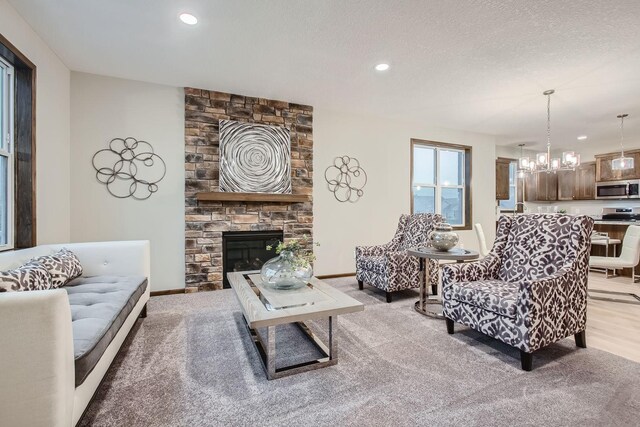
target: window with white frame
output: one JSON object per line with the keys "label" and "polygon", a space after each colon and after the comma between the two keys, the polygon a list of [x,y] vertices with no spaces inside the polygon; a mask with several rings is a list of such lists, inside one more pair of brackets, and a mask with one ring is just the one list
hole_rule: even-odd
{"label": "window with white frame", "polygon": [[510,161],[509,168],[509,199],[505,200],[500,200],[499,205],[501,211],[512,211],[516,210],[518,193],[517,165],[517,161]]}
{"label": "window with white frame", "polygon": [[13,80],[14,76],[13,67],[7,62],[0,57],[0,166],[0,250],[13,248],[14,210],[14,165],[13,148],[14,122],[13,118],[14,102],[14,87]]}
{"label": "window with white frame", "polygon": [[470,229],[471,222],[470,189],[471,155],[471,147],[426,141],[412,140],[412,213],[437,213],[443,215],[448,223],[457,228]]}

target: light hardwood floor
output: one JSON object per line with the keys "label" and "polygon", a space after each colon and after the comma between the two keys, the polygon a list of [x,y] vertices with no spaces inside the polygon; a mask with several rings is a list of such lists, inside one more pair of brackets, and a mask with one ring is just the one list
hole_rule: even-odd
{"label": "light hardwood floor", "polygon": [[588,301],[587,322],[587,343],[588,347],[600,349],[640,363],[640,305],[598,300],[592,297],[619,298],[629,301],[640,302],[629,297],[593,292],[598,290],[624,292],[640,295],[640,283],[632,284],[630,277],[618,277],[606,279],[602,273],[591,272],[589,278],[590,297]]}

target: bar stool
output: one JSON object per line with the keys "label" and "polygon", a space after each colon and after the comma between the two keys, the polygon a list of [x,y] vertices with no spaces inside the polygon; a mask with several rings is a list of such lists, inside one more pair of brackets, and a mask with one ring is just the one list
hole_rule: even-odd
{"label": "bar stool", "polygon": [[[609,257],[609,246],[613,244],[613,256],[617,258],[617,245],[621,244],[621,241],[618,239],[613,239],[609,237],[607,233],[593,233],[592,236],[591,244],[598,246],[605,246],[605,257]],[[617,276],[614,269],[613,275],[609,277],[609,269],[590,268],[591,271],[603,272],[606,278],[613,277]]]}
{"label": "bar stool", "polygon": [[635,268],[640,260],[640,226],[631,225],[628,228],[623,239],[620,256],[614,257],[608,257],[594,256],[590,257],[589,263],[590,267],[609,269],[615,270],[625,268],[632,268],[632,280],[635,284]]}

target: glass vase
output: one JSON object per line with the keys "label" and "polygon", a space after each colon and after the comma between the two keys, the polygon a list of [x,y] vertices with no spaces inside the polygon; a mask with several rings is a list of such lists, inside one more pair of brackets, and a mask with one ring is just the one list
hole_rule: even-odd
{"label": "glass vase", "polygon": [[287,290],[300,288],[306,285],[314,273],[310,264],[302,265],[297,261],[295,255],[290,251],[282,251],[279,256],[271,259],[264,264],[261,269],[261,276],[263,284],[274,289]]}

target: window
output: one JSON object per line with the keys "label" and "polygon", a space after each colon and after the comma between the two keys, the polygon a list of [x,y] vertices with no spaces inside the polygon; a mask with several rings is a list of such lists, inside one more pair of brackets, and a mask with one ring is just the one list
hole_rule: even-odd
{"label": "window", "polygon": [[470,184],[471,162],[471,147],[465,146],[417,140],[412,140],[412,193],[412,213],[438,213],[444,216],[447,222],[458,229],[471,229],[471,195]]}
{"label": "window", "polygon": [[13,84],[14,71],[12,66],[0,57],[0,250],[13,248],[14,214],[14,200],[13,196],[14,186],[13,128],[14,124],[13,116],[14,102],[14,82]]}
{"label": "window", "polygon": [[522,213],[524,205],[523,202],[523,193],[524,189],[523,187],[524,181],[522,177],[518,177],[518,161],[513,158],[509,164],[509,199],[499,201],[499,207],[501,212],[517,212]]}
{"label": "window", "polygon": [[36,215],[35,152],[36,148],[35,133],[35,106],[36,66],[4,37],[0,33],[0,250],[27,248],[36,246]]}
{"label": "window", "polygon": [[516,208],[517,199],[518,195],[517,187],[517,161],[512,161],[509,165],[509,200],[500,200],[499,205],[501,211],[514,211]]}

